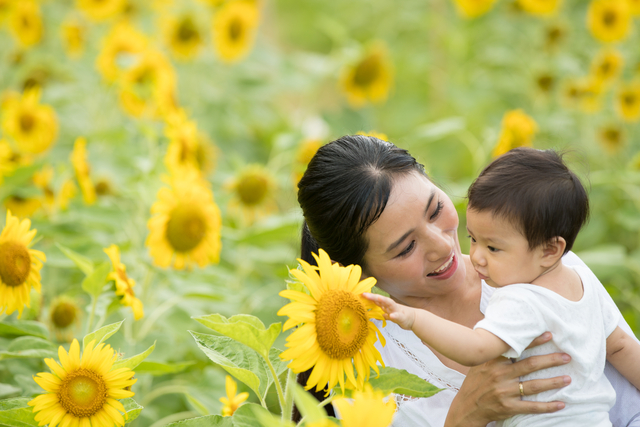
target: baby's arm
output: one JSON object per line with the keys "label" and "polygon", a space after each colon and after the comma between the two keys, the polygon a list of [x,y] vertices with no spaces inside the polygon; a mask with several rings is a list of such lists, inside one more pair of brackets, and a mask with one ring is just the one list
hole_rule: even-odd
{"label": "baby's arm", "polygon": [[637,361],[640,361],[640,344],[631,337],[619,327],[617,327],[609,336],[606,341],[607,359],[623,376],[637,388],[640,389],[640,366]]}
{"label": "baby's arm", "polygon": [[506,352],[510,347],[498,337],[483,329],[474,330],[439,317],[425,310],[417,309],[399,304],[389,298],[377,294],[363,293],[362,295],[382,308],[385,313],[385,318],[397,324],[404,329],[411,330],[423,341],[445,356],[465,366],[476,366],[495,358]]}

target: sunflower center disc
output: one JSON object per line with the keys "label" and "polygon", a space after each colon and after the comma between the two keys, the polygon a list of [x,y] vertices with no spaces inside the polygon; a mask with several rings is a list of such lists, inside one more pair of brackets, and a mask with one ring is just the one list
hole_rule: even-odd
{"label": "sunflower center disc", "polygon": [[190,18],[187,18],[180,23],[178,30],[178,37],[181,41],[185,42],[189,42],[193,39],[197,39],[198,33],[196,29],[194,24]]}
{"label": "sunflower center disc", "polygon": [[5,242],[0,245],[0,277],[3,283],[9,286],[14,287],[22,285],[27,279],[29,275],[31,267],[31,261],[29,253],[27,249],[24,245],[14,242]]}
{"label": "sunflower center disc", "polygon": [[316,330],[318,343],[322,351],[334,359],[344,359],[353,357],[364,345],[368,334],[368,328],[366,311],[364,306],[353,293],[342,290],[334,290],[324,295],[318,303],[316,314]]}
{"label": "sunflower center disc", "polygon": [[20,120],[19,118],[20,126],[21,130],[26,133],[30,132],[34,127],[35,125],[35,121],[34,117],[30,114],[26,113],[20,115]]}
{"label": "sunflower center disc", "polygon": [[615,24],[617,20],[617,16],[615,12],[611,11],[607,11],[604,15],[603,18],[603,22],[606,26],[610,27],[614,25]]}
{"label": "sunflower center disc", "polygon": [[70,374],[64,379],[58,392],[59,401],[61,405],[66,411],[79,418],[84,417],[90,417],[102,409],[107,399],[107,387],[102,377],[95,372],[84,368],[80,368]]}
{"label": "sunflower center disc", "polygon": [[237,41],[241,38],[243,30],[243,26],[241,20],[237,18],[235,18],[230,22],[229,27],[229,36],[232,41]]}
{"label": "sunflower center disc", "polygon": [[378,77],[380,73],[380,63],[379,59],[377,55],[372,55],[365,59],[360,62],[357,66],[354,73],[354,82],[357,86],[364,87],[370,86]]}
{"label": "sunflower center disc", "polygon": [[238,184],[237,190],[239,197],[244,205],[250,206],[259,204],[266,197],[268,184],[266,178],[253,173],[252,175],[248,175],[241,178]]}
{"label": "sunflower center disc", "polygon": [[206,223],[200,210],[194,206],[179,205],[170,213],[170,218],[167,224],[166,234],[166,238],[174,249],[179,252],[186,252],[195,248],[204,238],[206,231]]}
{"label": "sunflower center disc", "polygon": [[71,325],[76,318],[76,308],[72,303],[62,301],[57,304],[52,311],[51,318],[54,325],[59,328],[63,329]]}

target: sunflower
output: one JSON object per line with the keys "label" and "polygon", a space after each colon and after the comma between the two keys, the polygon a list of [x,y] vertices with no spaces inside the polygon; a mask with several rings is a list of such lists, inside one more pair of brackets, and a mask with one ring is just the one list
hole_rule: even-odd
{"label": "sunflower", "polygon": [[67,55],[71,58],[76,58],[82,55],[83,53],[87,35],[87,28],[77,19],[69,18],[62,23],[60,33]]}
{"label": "sunflower", "polygon": [[122,72],[132,67],[136,63],[139,56],[146,50],[148,43],[147,37],[130,24],[128,21],[122,21],[115,25],[108,34],[102,41],[102,48],[96,60],[96,67],[104,79],[110,82],[118,80]]}
{"label": "sunflower", "polygon": [[393,69],[386,50],[381,43],[376,43],[355,63],[343,70],[340,81],[341,86],[347,97],[348,102],[355,108],[361,107],[368,102],[381,102],[386,99],[393,81]]}
{"label": "sunflower", "polygon": [[521,110],[516,110],[508,111],[504,116],[502,122],[502,127],[498,142],[494,148],[491,156],[496,157],[501,155],[516,147],[527,146],[532,146],[532,141],[537,130],[537,125],[535,121]]}
{"label": "sunflower", "polygon": [[622,118],[626,121],[631,122],[637,122],[640,118],[640,82],[636,81],[622,86],[617,95],[617,110]]}
{"label": "sunflower", "polygon": [[475,18],[484,14],[488,12],[493,6],[496,0],[454,0],[455,5],[457,10],[460,15],[466,18]]}
{"label": "sunflower", "polygon": [[225,189],[232,191],[235,195],[229,206],[230,213],[237,213],[247,225],[252,224],[258,218],[271,213],[278,209],[273,197],[276,186],[275,179],[264,166],[257,164],[253,164],[245,167],[236,177],[225,184]]}
{"label": "sunflower", "polygon": [[38,293],[41,289],[40,276],[40,270],[46,259],[45,253],[28,248],[36,233],[36,229],[29,230],[31,223],[29,219],[20,220],[7,211],[6,224],[0,235],[0,313],[10,314],[17,310],[19,318],[22,314],[24,307],[30,307],[30,291],[33,287]]}
{"label": "sunflower", "polygon": [[9,15],[11,10],[11,6],[13,2],[12,0],[0,0],[0,25],[2,25],[5,21]]}
{"label": "sunflower", "polygon": [[640,15],[640,0],[627,0],[630,12],[632,15],[636,16]]}
{"label": "sunflower", "polygon": [[610,154],[615,154],[621,150],[625,142],[625,138],[623,130],[620,126],[613,125],[609,125],[604,127],[599,130],[598,135],[598,141],[604,149],[604,150]]}
{"label": "sunflower", "polygon": [[225,385],[226,397],[222,397],[218,400],[223,403],[222,412],[222,417],[231,416],[238,408],[249,397],[249,393],[243,392],[237,395],[237,383],[227,374],[225,381]]}
{"label": "sunflower", "polygon": [[257,6],[257,2],[253,1],[239,0],[234,0],[225,3],[215,12],[212,24],[213,38],[215,51],[223,62],[231,63],[236,62],[244,58],[252,48],[260,18]]}
{"label": "sunflower", "polygon": [[75,141],[73,150],[70,157],[83,198],[84,202],[88,205],[94,204],[96,200],[96,194],[94,186],[90,176],[90,166],[87,160],[86,139],[82,137],[78,137]]}
{"label": "sunflower", "polygon": [[374,390],[370,384],[366,383],[362,391],[355,391],[351,399],[343,398],[336,399],[332,402],[337,408],[340,414],[341,418],[342,427],[386,427],[390,426],[396,411],[396,404],[394,399],[390,398],[385,400],[386,396],[379,390]]}
{"label": "sunflower", "polygon": [[301,142],[296,151],[293,167],[293,182],[296,187],[306,170],[308,164],[316,153],[319,148],[323,145],[323,141],[316,139],[306,139]]}
{"label": "sunflower", "polygon": [[199,0],[202,2],[208,5],[208,6],[215,7],[213,8],[220,6],[226,0]]}
{"label": "sunflower", "polygon": [[67,210],[69,202],[77,193],[77,189],[72,179],[66,179],[62,184],[59,192],[58,193],[57,200],[56,202],[58,207],[62,210]]}
{"label": "sunflower", "polygon": [[545,47],[550,50],[553,50],[559,46],[566,36],[566,29],[562,26],[555,24],[548,26],[545,30],[544,39],[545,43]]}
{"label": "sunflower", "polygon": [[98,22],[106,20],[117,16],[123,12],[126,5],[126,0],[76,0],[78,9],[85,13],[93,21]]}
{"label": "sunflower", "polygon": [[604,49],[593,59],[591,66],[591,74],[599,84],[607,85],[616,79],[621,73],[623,66],[623,58],[619,51],[612,49]]}
{"label": "sunflower", "polygon": [[190,268],[193,263],[203,267],[211,263],[218,263],[221,246],[221,217],[219,208],[215,203],[213,194],[204,181],[195,171],[173,176],[169,180],[170,187],[161,188],[158,192],[157,200],[151,207],[152,218],[147,223],[150,232],[146,240],[154,264],[160,267],[167,267],[172,266],[177,269]]}
{"label": "sunflower", "polygon": [[124,72],[120,81],[120,102],[124,110],[129,114],[135,117],[149,116],[156,117],[161,117],[168,114],[176,108],[175,102],[176,80],[175,72],[169,60],[160,51],[149,49],[142,53],[137,63],[129,69]]}
{"label": "sunflower", "polygon": [[72,337],[70,332],[74,329],[74,325],[78,325],[81,311],[74,299],[66,296],[59,296],[54,299],[49,308],[49,317],[51,328],[55,334],[58,341],[70,341]]}
{"label": "sunflower", "polygon": [[8,25],[11,32],[23,48],[29,48],[40,42],[43,32],[43,23],[40,8],[37,2],[33,0],[21,0],[14,2],[10,10],[8,21]]}
{"label": "sunflower", "polygon": [[2,184],[5,176],[10,176],[15,170],[16,166],[12,159],[13,157],[13,152],[8,142],[4,139],[0,139],[0,184]]}
{"label": "sunflower", "polygon": [[144,310],[142,302],[136,297],[133,289],[135,286],[135,282],[133,279],[129,278],[126,272],[126,266],[120,262],[120,251],[118,246],[114,244],[103,250],[109,257],[112,263],[113,271],[107,276],[107,280],[114,280],[116,287],[116,295],[123,297],[120,301],[122,305],[131,307],[133,311],[135,320],[141,319],[144,315]]}
{"label": "sunflower", "polygon": [[174,56],[179,59],[184,60],[188,60],[192,58],[196,55],[203,44],[203,35],[193,16],[188,14],[177,17],[168,17],[163,21],[162,25],[165,41]]}
{"label": "sunflower", "polygon": [[9,96],[2,104],[2,129],[8,137],[13,139],[17,144],[19,150],[24,153],[37,154],[46,151],[53,143],[57,137],[58,125],[54,110],[50,106],[39,104],[40,89],[35,87],[25,90],[22,96]]}
{"label": "sunflower", "polygon": [[43,196],[41,198],[43,206],[48,213],[51,213],[56,204],[56,199],[55,194],[51,186],[51,182],[53,179],[54,172],[53,167],[49,165],[45,165],[41,170],[35,172],[32,178],[33,184],[41,191]]}
{"label": "sunflower", "polygon": [[588,76],[580,81],[580,96],[579,109],[586,113],[595,113],[601,109],[601,104],[604,93],[604,87],[602,83],[592,76]]}
{"label": "sunflower", "polygon": [[590,31],[595,38],[603,42],[615,42],[620,41],[626,38],[630,30],[632,22],[631,15],[628,4],[626,0],[591,0],[587,14],[587,25]]}
{"label": "sunflower", "polygon": [[555,83],[556,79],[552,74],[543,72],[539,74],[535,77],[535,85],[538,90],[542,93],[546,95],[550,94],[553,90]]}
{"label": "sunflower", "polygon": [[170,142],[164,160],[165,164],[170,172],[177,175],[182,169],[194,169],[200,171],[203,175],[214,169],[217,155],[215,146],[211,143],[205,135],[198,131],[197,124],[188,118],[184,110],[180,109],[169,114],[166,120],[165,134]]}
{"label": "sunflower", "polygon": [[17,218],[28,218],[34,215],[42,206],[42,202],[40,198],[32,197],[24,197],[18,194],[11,194],[4,200],[3,205],[5,209],[11,211]]}
{"label": "sunflower", "polygon": [[555,14],[560,6],[561,0],[518,0],[518,3],[522,10],[534,15],[545,16],[550,16]]}
{"label": "sunflower", "polygon": [[[360,266],[354,265],[344,267],[332,262],[326,252],[320,248],[319,255],[313,254],[319,267],[312,266],[303,260],[298,259],[304,270],[293,269],[289,272],[305,285],[310,294],[292,290],[281,291],[280,295],[293,301],[279,310],[277,314],[281,316],[289,316],[283,327],[285,331],[301,324],[287,339],[286,350],[279,356],[284,360],[291,360],[288,367],[297,373],[313,368],[306,385],[306,390],[316,386],[316,391],[320,391],[327,386],[330,391],[338,382],[344,391],[345,373],[349,383],[361,389],[370,376],[370,367],[379,373],[376,361],[384,366],[381,356],[374,346],[378,338],[385,345],[383,337],[370,318],[383,319],[383,311],[373,303],[361,297],[362,292],[369,292],[376,282],[374,278],[360,280],[362,271]],[[358,374],[357,380],[354,374],[353,366]]]}
{"label": "sunflower", "polygon": [[134,372],[126,367],[113,369],[113,365],[117,358],[117,354],[110,346],[103,343],[95,345],[95,340],[88,343],[81,356],[79,342],[74,338],[68,353],[60,346],[58,352],[60,363],[48,358],[44,360],[53,373],[42,372],[33,378],[46,392],[36,397],[28,403],[36,414],[35,419],[41,425],[48,424],[49,427],[64,426],[100,427],[105,426],[124,426],[126,414],[125,407],[117,400],[134,396],[133,392],[125,389],[135,383],[137,379],[132,379]]}

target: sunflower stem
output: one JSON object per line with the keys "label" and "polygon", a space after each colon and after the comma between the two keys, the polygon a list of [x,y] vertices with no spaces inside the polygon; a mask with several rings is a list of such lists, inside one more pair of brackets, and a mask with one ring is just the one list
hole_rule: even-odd
{"label": "sunflower stem", "polygon": [[282,388],[277,374],[271,362],[268,357],[264,357],[265,360],[273,377],[275,385],[282,414],[283,420],[284,418],[285,400]]}
{"label": "sunflower stem", "polygon": [[294,389],[297,382],[297,374],[290,369],[288,371],[287,378],[285,388],[285,403],[282,409],[282,421],[290,421],[292,417],[293,413],[293,399]]}
{"label": "sunflower stem", "polygon": [[86,332],[87,334],[91,332],[92,330],[92,325],[94,320],[97,303],[97,299],[96,297],[92,295],[92,304],[89,318],[87,326],[87,330]]}

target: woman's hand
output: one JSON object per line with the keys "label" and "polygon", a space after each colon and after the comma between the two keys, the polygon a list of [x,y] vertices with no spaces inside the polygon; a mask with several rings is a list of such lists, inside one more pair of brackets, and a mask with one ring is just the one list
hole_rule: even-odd
{"label": "woman's hand", "polygon": [[[485,427],[489,422],[508,418],[514,415],[521,414],[552,413],[564,408],[564,402],[534,402],[521,400],[519,384],[519,377],[543,369],[568,363],[571,359],[569,355],[561,353],[554,353],[546,355],[533,356],[515,363],[503,357],[499,357],[484,364],[471,368],[466,377],[460,390],[452,402],[444,427],[455,427],[462,426],[469,427],[480,426]],[[570,376],[560,376],[555,378],[532,380],[522,382],[524,395],[530,395],[549,390],[560,388],[570,384],[571,380]],[[534,347],[551,340],[551,333],[547,332],[534,340],[529,347]]]}

